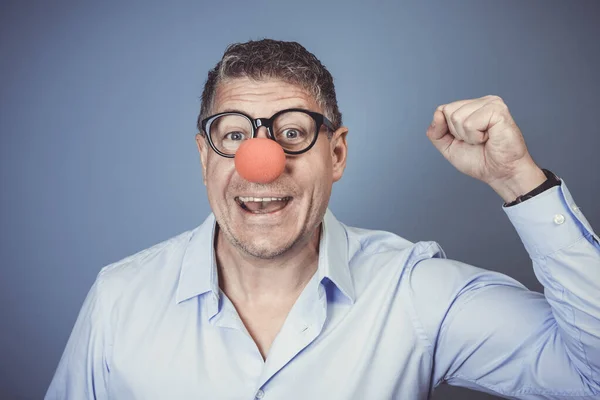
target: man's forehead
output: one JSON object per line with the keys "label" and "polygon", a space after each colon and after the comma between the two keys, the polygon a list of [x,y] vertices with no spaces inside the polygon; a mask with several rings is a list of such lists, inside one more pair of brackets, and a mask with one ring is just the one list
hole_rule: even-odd
{"label": "man's forehead", "polygon": [[298,85],[275,79],[256,80],[245,78],[233,78],[217,84],[213,106],[213,113],[235,110],[242,111],[254,117],[267,117],[282,109],[289,108],[302,108],[322,112],[313,96],[305,89]]}

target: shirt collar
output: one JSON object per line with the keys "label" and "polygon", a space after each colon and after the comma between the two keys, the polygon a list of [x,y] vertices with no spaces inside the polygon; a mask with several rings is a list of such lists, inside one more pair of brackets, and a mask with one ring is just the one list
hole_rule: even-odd
{"label": "shirt collar", "polygon": [[219,294],[218,279],[214,250],[214,237],[216,229],[215,215],[211,213],[200,226],[193,230],[185,251],[182,261],[176,296],[176,302],[178,303],[207,292],[211,291],[215,294]]}
{"label": "shirt collar", "polygon": [[319,281],[321,282],[326,278],[333,282],[352,304],[355,300],[355,292],[352,277],[350,273],[348,255],[348,238],[346,230],[342,223],[337,220],[331,211],[327,208],[323,221],[323,230],[319,250],[319,258],[318,267]]}
{"label": "shirt collar", "polygon": [[[218,277],[214,251],[214,237],[216,230],[216,220],[212,212],[199,227],[193,230],[183,257],[177,289],[176,298],[177,303],[181,302],[210,291],[217,295],[219,294]],[[352,304],[355,299],[354,287],[348,264],[348,240],[345,227],[338,221],[329,209],[327,209],[323,220],[323,230],[319,247],[318,274],[320,283],[327,277]]]}

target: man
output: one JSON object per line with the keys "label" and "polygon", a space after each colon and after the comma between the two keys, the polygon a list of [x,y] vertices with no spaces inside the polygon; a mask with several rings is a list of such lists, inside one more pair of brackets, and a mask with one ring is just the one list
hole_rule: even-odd
{"label": "man", "polygon": [[45,398],[50,399],[425,399],[442,382],[520,399],[600,399],[600,240],[574,202],[564,182],[534,163],[504,101],[495,95],[438,106],[426,135],[449,162],[462,172],[490,185],[506,201],[503,208],[523,241],[546,294],[533,293],[510,277],[448,259],[436,242],[412,243],[392,233],[351,228],[339,222],[327,208],[333,183],[341,178],[346,165],[348,128],[343,127],[331,75],[312,54],[297,43],[263,40],[230,46],[219,63],[209,73],[202,98],[197,144],[212,214],[198,227],[102,269],[87,297]]}

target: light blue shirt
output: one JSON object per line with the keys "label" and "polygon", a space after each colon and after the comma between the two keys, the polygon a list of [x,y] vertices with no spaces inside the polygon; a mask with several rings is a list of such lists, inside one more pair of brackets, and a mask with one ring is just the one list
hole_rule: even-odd
{"label": "light blue shirt", "polygon": [[264,361],[229,299],[219,288],[213,243],[216,222],[212,213],[201,226],[103,268],[87,296],[45,399],[143,399],[426,399],[440,382],[521,399],[600,399],[600,240],[574,202],[564,182],[525,202],[503,209],[513,224],[531,258],[535,274],[545,288],[544,295],[530,291],[510,277],[447,258],[436,241],[412,243],[392,233],[349,227],[339,222],[328,209],[324,218],[317,271],[296,301]]}

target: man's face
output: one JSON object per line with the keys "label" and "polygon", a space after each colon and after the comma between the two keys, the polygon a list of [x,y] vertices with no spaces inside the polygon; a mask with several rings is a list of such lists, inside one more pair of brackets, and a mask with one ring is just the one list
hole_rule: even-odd
{"label": "man's face", "polygon": [[[197,135],[196,139],[202,162],[204,182],[207,188],[208,199],[219,226],[229,243],[247,254],[260,258],[274,258],[292,249],[303,246],[318,235],[318,229],[327,207],[333,183],[341,178],[346,164],[347,145],[346,140],[347,129],[342,127],[335,132],[331,140],[327,138],[326,128],[323,127],[314,146],[308,152],[295,156],[286,155],[285,171],[274,182],[263,184],[250,182],[242,178],[235,169],[234,159],[220,156],[212,150],[204,136]],[[253,118],[270,117],[278,111],[289,108],[300,108],[323,113],[313,97],[298,86],[277,80],[253,81],[246,78],[237,78],[220,84],[217,88],[212,113],[235,110],[243,112]],[[239,197],[253,197],[257,198],[272,197],[279,198],[288,197],[292,200],[278,204],[285,206],[276,212],[254,213],[245,209],[239,204]],[[260,127],[256,137],[267,137],[266,128]]]}

